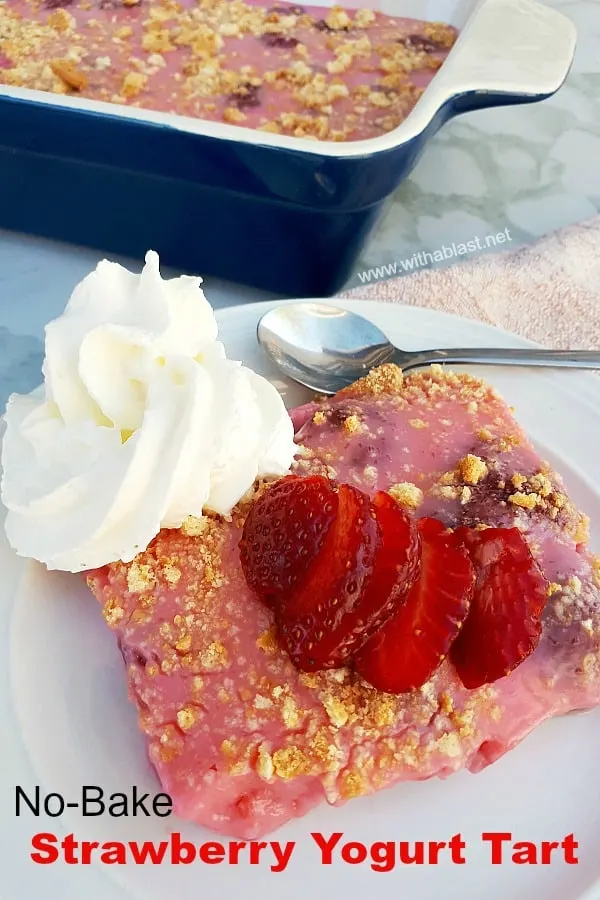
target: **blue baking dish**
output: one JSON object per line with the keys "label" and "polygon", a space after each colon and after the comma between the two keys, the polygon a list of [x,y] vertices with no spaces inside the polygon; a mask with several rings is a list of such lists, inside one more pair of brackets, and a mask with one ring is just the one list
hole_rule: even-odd
{"label": "blue baking dish", "polygon": [[[283,296],[330,296],[343,287],[389,196],[413,168],[429,139],[451,118],[468,110],[543,100],[557,91],[567,76],[575,50],[576,30],[568,18],[535,0],[451,0],[451,19],[448,0],[428,3],[426,17],[442,19],[461,28],[461,34],[447,60],[406,120],[394,131],[374,139],[349,143],[317,142],[254,131],[245,128],[10,87],[0,87],[0,227],[97,248],[104,252],[141,258],[150,247],[157,250],[166,265],[271,291]],[[406,14],[407,0],[397,0],[391,13]]]}

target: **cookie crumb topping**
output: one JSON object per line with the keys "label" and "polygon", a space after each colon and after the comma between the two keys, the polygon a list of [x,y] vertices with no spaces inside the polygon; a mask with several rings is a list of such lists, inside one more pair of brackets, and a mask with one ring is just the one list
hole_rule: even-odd
{"label": "cookie crumb topping", "polygon": [[431,38],[432,23],[398,19],[368,9],[346,10],[336,4],[322,19],[317,9],[277,8],[243,0],[204,0],[194,5],[167,0],[50,0],[41,6],[37,0],[12,0],[0,4],[0,83],[174,113],[313,140],[347,141],[375,137],[397,127],[416,104],[425,86],[443,62],[458,36],[454,27],[437,23]]}
{"label": "cookie crumb topping", "polygon": [[424,495],[422,490],[413,483],[407,482],[403,482],[391,485],[388,489],[388,492],[400,505],[413,510],[417,509],[423,501]]}

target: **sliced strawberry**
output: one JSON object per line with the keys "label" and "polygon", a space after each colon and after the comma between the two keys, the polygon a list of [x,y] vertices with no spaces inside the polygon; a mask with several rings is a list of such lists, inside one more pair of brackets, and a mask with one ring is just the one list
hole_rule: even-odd
{"label": "sliced strawberry", "polygon": [[475,580],[475,572],[465,550],[456,546],[452,536],[435,520],[423,519],[419,524],[421,539],[421,557],[420,574],[405,601],[360,650],[355,657],[354,664],[359,674],[376,688],[389,693],[404,693],[421,686],[431,677],[449,651],[467,616]]}
{"label": "sliced strawberry", "polygon": [[546,582],[530,551],[525,538],[517,528],[500,529],[492,528],[479,531],[461,528],[456,531],[456,539],[463,541],[477,572],[476,585],[469,615],[460,635],[452,647],[450,657],[465,688],[473,689],[495,681],[509,674],[532,653],[538,643],[542,628],[541,617],[547,598]]}
{"label": "sliced strawberry", "polygon": [[345,600],[337,607],[331,631],[321,639],[319,659],[326,659],[328,667],[346,665],[350,655],[358,650],[394,611],[398,603],[402,602],[415,580],[419,569],[420,559],[420,538],[413,521],[393,498],[385,492],[377,492],[371,504],[371,512],[379,529],[379,539],[370,574],[365,573],[361,593],[340,593]]}
{"label": "sliced strawberry", "polygon": [[276,482],[265,491],[253,505],[246,519],[240,543],[240,558],[243,571],[249,586],[265,601],[271,603],[274,598],[283,596],[307,577],[310,563],[318,556],[337,513],[338,496],[330,482],[322,476],[301,477],[290,475]]}
{"label": "sliced strawberry", "polygon": [[321,551],[311,565],[307,578],[278,604],[277,621],[282,642],[295,665],[302,670],[310,671],[334,667],[351,651],[355,631],[367,625],[360,617],[359,606],[363,587],[372,573],[377,550],[381,543],[381,531],[372,509],[369,497],[350,485],[342,484],[338,492],[338,514],[323,543]]}
{"label": "sliced strawberry", "polygon": [[364,644],[368,639],[393,612],[398,604],[402,602],[415,581],[420,567],[420,535],[414,521],[387,492],[381,491],[373,497],[372,506],[376,520],[381,530],[382,540],[376,556],[372,575],[365,584],[359,607],[354,614],[355,621],[346,623],[361,632],[357,636],[360,640],[352,641],[352,649],[358,649],[358,644]]}

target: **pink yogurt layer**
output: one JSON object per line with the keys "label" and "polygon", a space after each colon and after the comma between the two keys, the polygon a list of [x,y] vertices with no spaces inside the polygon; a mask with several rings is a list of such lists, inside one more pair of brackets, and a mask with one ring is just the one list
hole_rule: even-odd
{"label": "pink yogurt layer", "polygon": [[388,16],[366,10],[344,12],[340,7],[329,8],[232,0],[68,0],[6,0],[0,4],[0,82],[233,124],[287,135],[341,141],[374,137],[396,128],[408,114],[445,59],[456,38],[456,29],[442,24]]}
{"label": "pink yogurt layer", "polygon": [[422,689],[396,697],[376,691],[348,669],[302,675],[278,647],[271,614],[249,591],[240,568],[238,546],[245,513],[242,506],[230,522],[214,519],[189,522],[182,531],[164,531],[131,565],[115,564],[90,574],[89,583],[119,641],[126,665],[131,698],[137,706],[150,757],[164,790],[172,796],[176,813],[218,832],[242,838],[258,838],[323,802],[337,805],[402,781],[445,777],[464,767],[476,773],[514,747],[543,720],[570,710],[588,708],[600,702],[600,595],[597,584],[598,563],[585,548],[586,520],[568,501],[561,478],[543,463],[502,400],[492,389],[477,380],[434,371],[405,378],[390,367],[372,374],[365,383],[321,404],[311,404],[293,413],[299,448],[296,469],[299,474],[321,472],[371,493],[386,488],[421,515],[437,516],[449,525],[515,525],[522,529],[550,584],[540,646],[509,676],[479,690],[465,690],[447,660]]}

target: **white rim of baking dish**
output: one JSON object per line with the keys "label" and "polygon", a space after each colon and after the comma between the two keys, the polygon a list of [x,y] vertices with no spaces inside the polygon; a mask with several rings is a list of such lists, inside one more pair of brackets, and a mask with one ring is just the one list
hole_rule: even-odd
{"label": "white rim of baking dish", "polygon": [[444,106],[458,97],[473,94],[495,96],[489,105],[501,105],[519,102],[534,102],[554,94],[565,81],[574,57],[577,36],[575,26],[568,17],[536,0],[479,0],[443,66],[432,80],[407,118],[395,129],[376,138],[344,142],[320,141],[268,133],[245,127],[99,101],[74,98],[0,84],[0,95],[50,106],[138,121],[188,134],[277,149],[284,149],[314,156],[351,159],[389,151],[413,140],[421,135]]}

